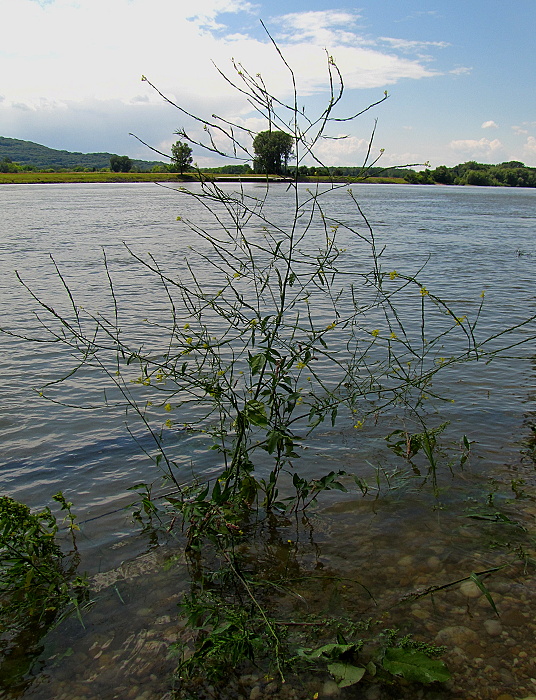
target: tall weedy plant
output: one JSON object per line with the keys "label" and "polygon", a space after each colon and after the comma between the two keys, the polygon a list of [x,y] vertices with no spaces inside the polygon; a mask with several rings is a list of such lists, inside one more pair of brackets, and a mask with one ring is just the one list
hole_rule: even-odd
{"label": "tall weedy plant", "polygon": [[[311,504],[323,489],[347,489],[346,473],[334,470],[317,479],[298,468],[302,448],[327,422],[348,421],[357,429],[366,426],[368,417],[399,406],[417,421],[419,442],[434,477],[437,467],[434,450],[439,429],[425,426],[423,400],[433,394],[433,375],[452,364],[491,357],[497,350],[496,338],[476,339],[482,298],[472,319],[463,316],[426,286],[421,277],[384,267],[381,247],[354,191],[339,182],[301,184],[297,170],[305,158],[322,165],[316,149],[334,127],[354,120],[386,99],[388,94],[354,115],[340,115],[344,81],[331,55],[326,57],[328,91],[325,108],[312,117],[301,107],[296,75],[275,43],[274,50],[287,69],[292,94],[289,102],[270,94],[262,77],[235,63],[233,77],[222,74],[265,120],[267,131],[282,131],[292,136],[292,161],[283,182],[274,182],[269,174],[254,187],[218,183],[198,172],[198,183],[175,188],[185,214],[178,217],[189,244],[180,263],[127,248],[128,254],[158,283],[168,301],[167,319],[158,314],[146,320],[147,333],[122,327],[122,300],[111,268],[104,258],[112,303],[108,315],[81,308],[65,282],[71,314],[60,314],[38,296],[50,341],[63,343],[77,360],[73,372],[97,369],[116,387],[126,405],[144,424],[155,442],[150,455],[177,489],[167,499],[174,520],[184,523],[187,551],[196,563],[194,589],[186,612],[193,626],[222,629],[218,644],[200,645],[192,658],[202,666],[211,654],[227,664],[255,654],[257,635],[244,627],[252,623],[237,609],[200,598],[209,578],[200,556],[217,551],[224,599],[232,588],[242,606],[246,600],[269,641],[281,674],[281,633],[260,604],[250,577],[243,572],[235,544],[246,539],[252,519],[297,511]],[[180,137],[211,152],[245,161],[254,160],[253,143],[258,133],[214,114],[209,121],[162,97],[202,128],[206,140],[178,131]],[[191,458],[191,476],[185,468],[182,443],[168,439],[181,431],[199,435],[205,454],[212,455],[209,473],[196,469],[195,456]],[[373,130],[362,171],[363,179],[382,154],[374,155]],[[344,192],[353,214],[341,216],[335,206]],[[284,208],[275,209],[272,195],[284,189]],[[210,586],[218,578],[211,563]],[[408,299],[412,300],[413,318],[408,316]],[[145,499],[145,512],[152,513],[150,500]],[[209,540],[215,549],[201,548]],[[240,646],[233,631],[240,630]]]}

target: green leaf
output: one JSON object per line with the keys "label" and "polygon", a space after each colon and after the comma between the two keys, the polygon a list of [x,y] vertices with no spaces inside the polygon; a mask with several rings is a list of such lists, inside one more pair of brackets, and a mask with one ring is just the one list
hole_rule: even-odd
{"label": "green leaf", "polygon": [[216,480],[213,488],[212,495],[212,500],[213,500],[217,503],[219,503],[221,496],[221,489],[219,480]]}
{"label": "green leaf", "polygon": [[470,574],[470,578],[484,595],[490,604],[496,615],[499,617],[499,613],[496,606],[494,601],[489,591],[478,575],[473,572]]}
{"label": "green leaf", "polygon": [[412,649],[392,648],[387,649],[382,663],[385,670],[395,675],[403,676],[406,680],[425,684],[435,682],[445,682],[449,680],[451,676],[446,666],[442,661],[430,658],[422,652]]}
{"label": "green leaf", "polygon": [[370,661],[366,666],[366,670],[371,676],[375,676],[377,672],[377,669],[376,664],[372,661]]}
{"label": "green leaf", "polygon": [[278,430],[273,430],[268,434],[268,438],[266,448],[269,454],[272,454],[280,443],[284,435]]}
{"label": "green leaf", "polygon": [[252,424],[259,427],[266,427],[268,424],[268,420],[266,412],[266,406],[261,401],[251,400],[246,403],[244,410],[244,417]]}
{"label": "green leaf", "polygon": [[340,688],[347,687],[356,684],[363,678],[366,669],[361,667],[357,667],[350,664],[338,663],[330,663],[328,667],[329,672],[334,676],[335,680]]}
{"label": "green leaf", "polygon": [[266,357],[263,353],[255,355],[250,355],[248,359],[248,363],[250,366],[251,374],[254,375],[260,372],[263,368],[266,362]]}

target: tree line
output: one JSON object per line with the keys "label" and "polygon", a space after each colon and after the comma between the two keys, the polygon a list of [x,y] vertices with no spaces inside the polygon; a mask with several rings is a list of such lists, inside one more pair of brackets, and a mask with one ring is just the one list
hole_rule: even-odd
{"label": "tree line", "polygon": [[476,185],[481,186],[535,187],[536,187],[536,168],[528,167],[520,161],[509,161],[495,165],[479,163],[475,161],[469,161],[452,167],[442,165],[432,170],[426,169],[420,172],[411,171],[405,174],[404,179],[408,182],[414,184]]}
{"label": "tree line", "polygon": [[[231,164],[210,168],[200,168],[201,172],[236,175],[264,174],[303,178],[312,177],[362,179],[369,177],[394,178],[401,179],[411,184],[430,184],[529,187],[536,187],[536,168],[529,167],[519,161],[509,161],[494,165],[470,161],[450,167],[444,165],[419,171],[408,168],[391,168],[355,166],[342,166],[328,167],[320,165],[301,165],[289,169],[288,162],[293,152],[293,137],[282,130],[267,130],[257,134],[253,140],[252,168],[249,163]],[[75,157],[96,158],[99,166],[81,164],[69,167],[50,167],[49,170],[82,171],[109,170],[113,172],[171,172],[183,174],[192,170],[192,149],[188,143],[177,141],[171,147],[170,163],[138,161],[114,154],[82,154],[57,151],[33,143],[0,137],[0,172],[11,173],[47,169],[28,162],[15,162],[8,154],[17,146],[23,145],[26,153],[29,147],[42,162],[42,157],[71,160]],[[103,158],[108,159],[108,163],[103,167]]]}

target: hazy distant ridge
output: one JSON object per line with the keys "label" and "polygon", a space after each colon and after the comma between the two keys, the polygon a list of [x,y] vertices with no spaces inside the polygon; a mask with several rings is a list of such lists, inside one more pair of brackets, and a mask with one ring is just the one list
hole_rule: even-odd
{"label": "hazy distant ridge", "polygon": [[[34,142],[4,137],[0,137],[0,161],[7,159],[22,165],[33,165],[39,168],[75,168],[79,167],[100,169],[109,167],[112,153],[83,153],[52,149]],[[132,160],[133,164],[143,170],[150,170],[153,165],[157,164],[157,161]]]}

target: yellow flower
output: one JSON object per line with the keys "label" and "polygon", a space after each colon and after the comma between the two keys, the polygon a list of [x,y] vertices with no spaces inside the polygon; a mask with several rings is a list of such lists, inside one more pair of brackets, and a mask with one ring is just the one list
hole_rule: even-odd
{"label": "yellow flower", "polygon": [[371,331],[371,334],[373,337],[377,337],[378,336],[380,332],[379,329],[375,329]]}
{"label": "yellow flower", "polygon": [[164,410],[168,412],[172,411],[172,407],[170,403],[168,403],[164,406]]}
{"label": "yellow flower", "polygon": [[326,325],[326,330],[330,330],[335,328],[336,326],[336,322],[332,322],[332,323],[327,326]]}
{"label": "yellow flower", "polygon": [[187,337],[186,339],[186,343],[189,344],[191,344],[193,339],[191,338],[193,337]]}
{"label": "yellow flower", "polygon": [[429,295],[429,293],[425,286],[421,286],[420,290],[421,296],[425,297],[423,296]]}
{"label": "yellow flower", "polygon": [[166,428],[171,428],[173,425],[172,421],[169,419],[167,420],[166,420],[164,424]]}
{"label": "yellow flower", "polygon": [[233,274],[233,278],[237,279],[241,277],[241,274],[237,272],[236,272]]}
{"label": "yellow flower", "polygon": [[307,366],[306,365],[304,362],[300,361],[299,360],[296,364],[296,368],[298,369],[302,369]]}
{"label": "yellow flower", "polygon": [[456,317],[456,325],[461,325],[466,319],[466,315],[460,317]]}
{"label": "yellow flower", "polygon": [[483,290],[480,295],[481,298],[484,298],[485,296],[485,291]]}
{"label": "yellow flower", "polygon": [[185,323],[187,324],[184,324],[183,329],[185,329],[185,330],[190,328],[190,324],[189,323]]}
{"label": "yellow flower", "polygon": [[355,425],[354,423],[354,428],[356,429],[360,429],[362,428],[364,424],[363,421],[357,421]]}
{"label": "yellow flower", "polygon": [[394,270],[390,272],[389,275],[390,280],[393,280],[397,278],[398,276],[398,274],[396,270]]}
{"label": "yellow flower", "polygon": [[397,334],[393,332],[391,332],[390,337],[390,339],[395,340],[393,339],[397,339]]}

